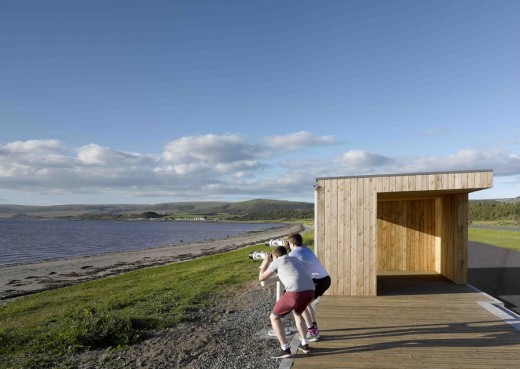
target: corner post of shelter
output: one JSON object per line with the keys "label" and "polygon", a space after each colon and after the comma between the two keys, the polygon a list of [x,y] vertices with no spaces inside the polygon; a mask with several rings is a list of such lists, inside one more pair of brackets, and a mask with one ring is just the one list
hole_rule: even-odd
{"label": "corner post of shelter", "polygon": [[[318,195],[320,188],[317,182],[314,186],[314,230],[317,230],[318,228]],[[318,251],[318,242],[317,237],[315,237],[314,242],[314,248],[316,255]]]}

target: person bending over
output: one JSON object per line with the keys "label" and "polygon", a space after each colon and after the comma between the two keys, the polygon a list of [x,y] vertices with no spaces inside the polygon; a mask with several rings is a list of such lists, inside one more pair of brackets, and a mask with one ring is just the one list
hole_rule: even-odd
{"label": "person bending over", "polygon": [[[295,257],[301,261],[307,273],[311,276],[315,286],[315,291],[314,300],[318,299],[331,285],[331,279],[327,271],[311,249],[303,245],[303,241],[302,236],[298,233],[294,233],[287,238],[287,242],[290,248],[289,256]],[[307,325],[308,341],[313,342],[318,340],[320,336],[316,320],[315,311],[310,303],[304,312],[303,316]]]}
{"label": "person bending over", "polygon": [[270,316],[272,327],[281,346],[281,350],[271,357],[276,358],[285,358],[291,356],[290,345],[287,341],[283,324],[282,318],[291,312],[293,312],[297,329],[300,335],[301,342],[297,348],[305,353],[311,352],[306,337],[305,322],[302,315],[308,305],[314,298],[314,284],[311,277],[306,272],[303,265],[297,258],[287,255],[287,249],[283,246],[278,246],[273,250],[272,254],[267,255],[264,259],[260,267],[259,276],[259,281],[264,281],[276,273],[285,287],[285,293],[276,302]]}

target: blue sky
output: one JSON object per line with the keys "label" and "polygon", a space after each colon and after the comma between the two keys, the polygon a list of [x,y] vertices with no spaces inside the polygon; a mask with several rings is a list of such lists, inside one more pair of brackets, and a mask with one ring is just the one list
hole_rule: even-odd
{"label": "blue sky", "polygon": [[38,205],[81,203],[155,203],[177,201],[238,201],[259,198],[312,201],[315,177],[483,169],[494,169],[494,188],[469,194],[471,199],[520,197],[520,1],[441,1],[367,1],[137,1],[3,0],[0,7],[0,203]]}

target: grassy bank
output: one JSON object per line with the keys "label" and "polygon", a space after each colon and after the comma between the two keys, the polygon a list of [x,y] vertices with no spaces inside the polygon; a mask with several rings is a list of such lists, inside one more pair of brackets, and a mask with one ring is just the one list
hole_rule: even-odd
{"label": "grassy bank", "polygon": [[475,228],[469,228],[469,240],[471,241],[484,243],[492,245],[499,247],[507,248],[520,251],[520,231],[500,230],[493,229]]}
{"label": "grassy bank", "polygon": [[4,358],[0,368],[18,368],[55,367],[62,357],[72,352],[84,349],[131,344],[143,338],[147,330],[171,327],[179,322],[190,318],[190,311],[206,306],[237,285],[256,277],[258,262],[251,261],[248,257],[249,251],[269,249],[265,246],[257,246],[180,263],[135,271],[116,276],[40,293],[20,299],[0,308],[0,357]]}
{"label": "grassy bank", "polygon": [[[139,270],[72,286],[43,292],[21,298],[0,307],[0,368],[66,368],[66,356],[74,352],[101,347],[129,345],[146,337],[147,331],[173,327],[179,322],[189,320],[193,311],[209,306],[216,300],[223,297],[237,286],[257,278],[259,262],[249,260],[248,253],[252,251],[270,251],[269,247],[262,244],[230,252],[205,257],[180,263]],[[309,233],[304,236],[307,243],[313,244],[313,234]]]}

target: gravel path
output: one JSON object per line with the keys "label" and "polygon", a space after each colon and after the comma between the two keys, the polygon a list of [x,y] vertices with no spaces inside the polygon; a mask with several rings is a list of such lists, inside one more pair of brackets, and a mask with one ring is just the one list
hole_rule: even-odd
{"label": "gravel path", "polygon": [[[146,340],[121,351],[109,349],[90,351],[76,356],[69,361],[72,366],[79,369],[151,368],[162,369],[170,368],[205,369],[221,368],[232,369],[246,369],[250,368],[277,369],[280,364],[280,360],[273,359],[269,356],[279,349],[278,340],[257,333],[270,329],[269,315],[275,300],[275,286],[261,287],[258,281],[252,281],[240,291],[236,291],[224,301],[216,302],[213,307],[194,312],[191,321],[183,323],[174,328],[154,333]],[[284,324],[288,327],[295,327],[292,316],[286,318]]]}

